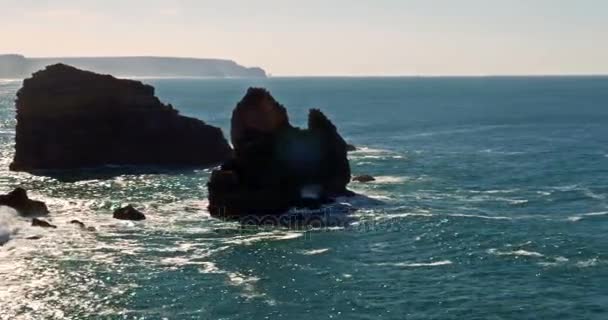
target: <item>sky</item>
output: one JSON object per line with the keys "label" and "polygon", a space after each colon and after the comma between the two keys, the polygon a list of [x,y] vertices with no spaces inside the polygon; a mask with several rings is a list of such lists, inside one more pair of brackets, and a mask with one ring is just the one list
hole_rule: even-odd
{"label": "sky", "polygon": [[286,76],[342,75],[347,76],[376,75],[499,75],[608,74],[608,1],[604,0],[214,0],[0,0],[0,53],[18,53],[33,57],[66,56],[121,56],[144,55],[232,59],[245,66],[260,66],[273,75]]}

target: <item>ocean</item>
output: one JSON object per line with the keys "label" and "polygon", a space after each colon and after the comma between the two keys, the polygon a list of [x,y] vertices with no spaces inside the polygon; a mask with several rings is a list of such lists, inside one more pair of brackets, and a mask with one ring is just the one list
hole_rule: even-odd
{"label": "ocean", "polygon": [[[249,86],[264,86],[288,109],[291,122],[304,127],[308,108],[322,108],[346,139],[360,149],[349,154],[353,174],[371,174],[378,179],[372,183],[350,183],[350,188],[363,196],[342,200],[359,209],[352,214],[336,213],[344,223],[321,229],[242,229],[235,223],[212,219],[206,210],[209,170],[161,171],[156,174],[129,174],[108,178],[80,171],[74,182],[7,171],[13,152],[15,119],[13,102],[21,81],[0,81],[0,193],[22,185],[32,198],[46,201],[51,211],[49,219],[59,229],[47,230],[32,227],[10,209],[0,207],[0,319],[454,319],[608,319],[608,77],[505,77],[405,78],[148,79],[141,80],[156,87],[157,96],[186,114],[222,128],[228,136],[231,111]],[[130,202],[147,214],[148,220],[136,223],[113,220],[112,209]],[[85,232],[68,223],[75,218],[98,231]]]}

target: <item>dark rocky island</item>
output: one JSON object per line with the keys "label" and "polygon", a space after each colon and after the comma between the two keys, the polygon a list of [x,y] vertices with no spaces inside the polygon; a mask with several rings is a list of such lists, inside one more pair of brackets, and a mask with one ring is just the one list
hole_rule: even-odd
{"label": "dark rocky island", "polygon": [[208,125],[197,119],[182,116],[170,105],[163,104],[155,95],[154,88],[137,81],[118,79],[108,75],[101,75],[61,64],[56,64],[36,73],[30,78],[25,80],[17,95],[16,153],[9,169],[17,171],[31,171],[57,169],[69,169],[115,165],[210,166],[226,160],[231,155],[231,149],[219,128]]}
{"label": "dark rocky island", "polygon": [[332,202],[336,197],[353,195],[346,187],[350,180],[350,168],[347,156],[347,145],[333,124],[321,111],[314,109],[310,110],[307,129],[302,129],[292,126],[289,121],[286,109],[280,104],[264,89],[250,88],[233,112],[231,123],[231,138],[234,149],[234,157],[223,164],[220,169],[213,171],[208,187],[209,191],[209,210],[212,216],[231,219],[249,216],[278,215],[293,207],[318,208],[323,204]]}
{"label": "dark rocky island", "polygon": [[48,65],[61,63],[71,65],[78,68],[103,73],[126,77],[132,76],[147,77],[266,77],[266,73],[263,69],[256,67],[249,68],[242,66],[231,60],[163,57],[138,56],[132,57],[62,57],[40,58],[29,58],[15,54],[0,55],[0,78],[24,78]]}

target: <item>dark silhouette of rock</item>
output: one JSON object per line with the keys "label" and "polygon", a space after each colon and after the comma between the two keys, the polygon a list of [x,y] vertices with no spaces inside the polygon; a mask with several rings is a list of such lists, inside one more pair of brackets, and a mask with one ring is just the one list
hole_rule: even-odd
{"label": "dark silhouette of rock", "polygon": [[135,209],[132,205],[128,205],[128,206],[121,208],[115,210],[113,214],[113,218],[121,220],[126,220],[139,221],[144,220],[146,219],[145,215],[141,212]]}
{"label": "dark silhouette of rock", "polygon": [[97,230],[93,227],[86,227],[86,225],[82,222],[78,220],[71,220],[70,223],[71,224],[77,225],[80,229],[86,230],[92,232],[96,231]]}
{"label": "dark silhouette of rock", "polygon": [[82,222],[78,220],[72,220],[71,219],[70,224],[74,224],[78,226],[82,229],[86,228],[85,227],[85,224]]}
{"label": "dark silhouette of rock", "polygon": [[356,146],[352,144],[347,144],[347,151],[350,152],[356,151],[358,150]]}
{"label": "dark silhouette of rock", "polygon": [[369,175],[360,175],[352,178],[353,181],[362,182],[362,183],[371,182],[376,180],[373,176]]}
{"label": "dark silhouette of rock", "polygon": [[36,218],[34,218],[31,225],[34,226],[45,228],[57,228],[56,226],[51,224],[46,221]]}
{"label": "dark silhouette of rock", "polygon": [[30,240],[39,240],[43,237],[41,236],[35,235],[37,236],[30,236],[25,238],[25,239]]}
{"label": "dark silhouette of rock", "polygon": [[331,121],[319,110],[313,109],[309,112],[308,129],[302,129],[291,126],[286,109],[273,98],[267,90],[258,88],[250,88],[233,111],[231,123],[231,138],[234,149],[234,157],[223,164],[221,169],[213,171],[208,187],[209,191],[209,210],[213,216],[228,218],[236,218],[248,215],[280,214],[292,207],[317,208],[339,196],[352,195],[346,188],[350,178],[350,167],[347,158],[346,144]]}
{"label": "dark silhouette of rock", "polygon": [[17,188],[5,195],[0,195],[0,205],[8,206],[16,210],[20,215],[25,216],[40,216],[47,215],[49,212],[47,207],[45,203],[40,201],[32,200],[28,198],[26,190],[22,188]]}
{"label": "dark silhouette of rock", "polygon": [[137,81],[118,79],[108,75],[100,75],[58,63],[36,73],[30,78],[25,80],[17,95],[16,153],[10,170],[25,171],[95,167],[106,165],[193,166],[208,166],[220,163],[230,156],[231,150],[220,129],[206,124],[200,120],[182,116],[170,105],[163,104],[154,94],[154,88]]}

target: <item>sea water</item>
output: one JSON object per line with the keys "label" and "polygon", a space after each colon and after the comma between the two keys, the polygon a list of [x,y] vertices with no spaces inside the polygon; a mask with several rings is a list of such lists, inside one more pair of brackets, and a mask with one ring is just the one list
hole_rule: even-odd
{"label": "sea water", "polygon": [[[86,172],[67,180],[7,171],[14,149],[15,122],[14,100],[21,81],[0,81],[0,193],[18,186],[28,189],[32,198],[46,201],[51,211],[49,219],[58,229],[34,228],[8,208],[0,208],[0,319],[495,319],[608,319],[608,77],[482,77],[478,78],[287,78],[249,79],[145,79],[164,102],[173,104],[181,113],[220,127],[228,135],[231,111],[249,86],[264,86],[288,109],[291,122],[304,127],[308,108],[322,108],[346,139],[358,147],[349,157],[353,174],[371,174],[378,180],[370,183],[350,183],[350,188],[363,196],[343,200],[359,210],[350,213],[327,211],[343,223],[324,229],[241,229],[238,224],[211,219],[206,209],[208,169],[101,177]],[[147,213],[148,221],[133,223],[111,219],[112,209],[130,202]],[[83,231],[68,222],[74,218],[96,228],[96,232]]]}

